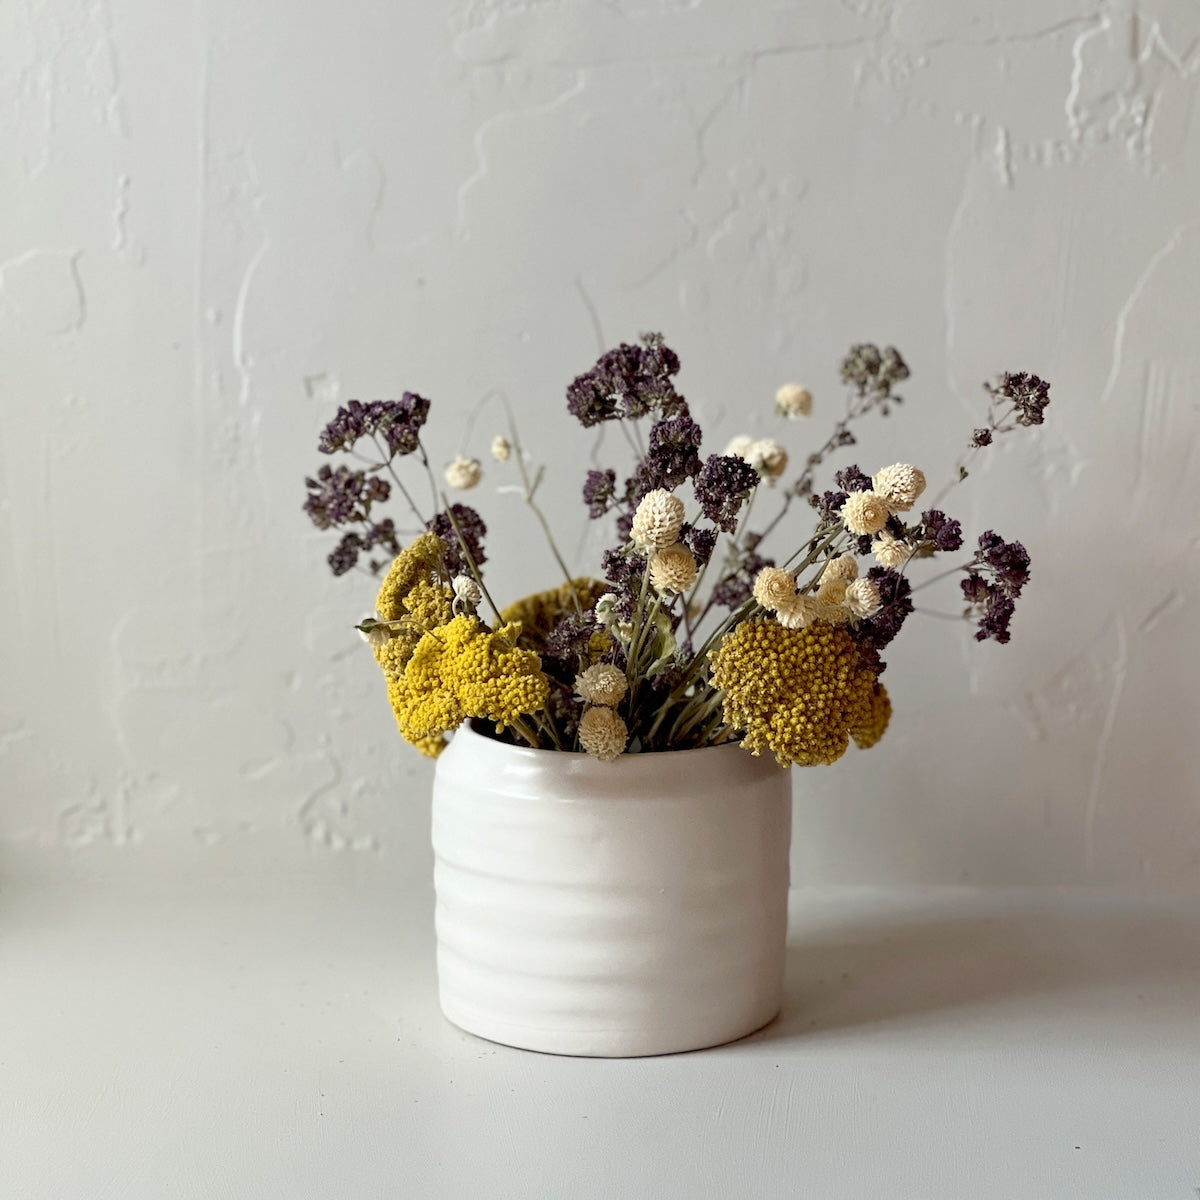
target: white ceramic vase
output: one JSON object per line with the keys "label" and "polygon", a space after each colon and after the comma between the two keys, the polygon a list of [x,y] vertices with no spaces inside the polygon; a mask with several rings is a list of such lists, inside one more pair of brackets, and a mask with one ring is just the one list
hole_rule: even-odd
{"label": "white ceramic vase", "polygon": [[761,1028],[779,1013],[786,937],[791,811],[790,773],[733,745],[675,752],[624,755],[614,763],[601,763],[585,755],[517,748],[462,726],[438,761],[432,795],[440,1004],[449,1021],[470,1032],[507,1045],[560,1054],[617,1057],[670,1053],[725,1043]]}

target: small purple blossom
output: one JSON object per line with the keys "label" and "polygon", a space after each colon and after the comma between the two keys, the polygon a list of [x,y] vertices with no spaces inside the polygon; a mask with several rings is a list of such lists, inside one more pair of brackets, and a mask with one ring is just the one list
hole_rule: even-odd
{"label": "small purple blossom", "polygon": [[[448,511],[438,512],[426,527],[439,536],[446,545],[445,566],[450,575],[471,574],[471,566],[454,526],[461,530],[463,542],[472,562],[478,567],[487,561],[482,542],[487,532],[486,525],[478,513],[471,507],[456,503]],[[453,521],[448,513],[453,515]]]}
{"label": "small purple blossom", "polygon": [[1030,557],[1021,543],[1016,541],[1009,543],[993,531],[988,530],[979,537],[976,560],[989,568],[993,576],[1006,593],[1014,598],[1020,596],[1023,587],[1029,580]]}
{"label": "small purple blossom", "polygon": [[712,604],[733,610],[737,608],[752,596],[755,579],[761,570],[775,565],[775,560],[757,554],[757,547],[761,541],[761,534],[747,533],[742,540],[744,554],[736,569],[719,580],[712,592]]}
{"label": "small purple blossom", "polygon": [[921,514],[921,535],[923,539],[933,543],[938,552],[951,552],[960,549],[962,544],[962,532],[960,523],[950,518],[941,510],[927,510]]}
{"label": "small purple blossom", "polygon": [[992,431],[986,427],[981,427],[974,430],[970,444],[971,448],[977,448],[984,447],[991,444],[993,437]]}
{"label": "small purple blossom", "polygon": [[392,455],[407,455],[417,449],[420,430],[429,415],[430,401],[414,393],[405,392],[401,400],[362,402],[352,399],[345,408],[340,406],[335,416],[322,431],[318,444],[319,451],[328,454],[351,449],[360,438],[377,435],[382,437]]}
{"label": "small purple blossom", "polygon": [[1044,411],[1050,400],[1049,383],[1032,374],[1022,372],[1018,373],[1005,373],[991,391],[994,396],[1012,401],[1016,412],[1016,423],[1024,426],[1041,425],[1044,421]]}
{"label": "small purple blossom", "polygon": [[650,429],[649,446],[640,476],[637,499],[656,488],[674,489],[701,470],[702,465],[699,454],[702,432],[698,424],[687,414],[660,419]]}
{"label": "small purple blossom", "polygon": [[837,488],[846,493],[858,491],[870,491],[873,487],[872,478],[861,471],[857,464],[852,464],[835,473],[834,480]]}
{"label": "small purple blossom", "polygon": [[615,496],[615,473],[613,469],[602,470],[589,469],[582,490],[583,500],[588,507],[589,517],[595,519],[604,515],[612,504]]}
{"label": "small purple blossom", "polygon": [[980,536],[975,558],[960,586],[965,602],[974,609],[977,622],[976,641],[990,639],[1005,645],[1010,639],[1009,625],[1015,610],[1015,602],[1029,578],[1030,558],[1022,544],[1016,541],[1009,543],[990,529]]}
{"label": "small purple blossom", "polygon": [[818,510],[823,522],[841,524],[841,510],[848,498],[848,494],[843,491],[826,491],[821,496],[813,495],[809,497],[809,503]]}
{"label": "small purple blossom", "polygon": [[890,346],[882,350],[872,344],[859,344],[852,347],[841,364],[840,373],[843,381],[853,386],[861,397],[871,396],[899,401],[901,397],[894,395],[892,389],[895,384],[909,378],[909,369],[897,350]]}
{"label": "small purple blossom", "polygon": [[717,530],[702,529],[690,523],[685,523],[681,530],[680,541],[690,548],[699,567],[703,567],[709,562],[718,537]]}
{"label": "small purple blossom", "polygon": [[591,637],[599,628],[591,611],[580,614],[572,612],[560,617],[546,636],[541,652],[544,669],[562,678],[572,680],[587,664]]}
{"label": "small purple blossom", "polygon": [[914,608],[911,599],[911,584],[903,575],[891,569],[876,566],[868,571],[867,578],[876,584],[880,593],[881,607],[871,618],[859,622],[853,632],[864,665],[877,674],[881,674],[887,666],[880,658],[880,651],[893,640]]}
{"label": "small purple blossom", "polygon": [[339,576],[349,571],[356,565],[360,551],[363,547],[363,539],[356,532],[349,532],[344,535],[335,548],[327,557],[327,561],[334,575]]}
{"label": "small purple blossom", "polygon": [[759,472],[742,458],[732,456],[712,455],[706,461],[694,481],[695,494],[705,517],[726,532],[733,532],[736,527],[738,514],[742,506],[759,483]]}
{"label": "small purple blossom", "polygon": [[605,353],[589,371],[577,377],[567,388],[567,410],[586,427],[620,417],[636,419],[651,411],[672,415],[682,408],[683,402],[670,379],[679,371],[679,360],[657,333],[642,336],[642,345],[623,344]]}
{"label": "small purple blossom", "polygon": [[308,495],[303,507],[317,528],[326,529],[353,521],[366,519],[372,503],[386,501],[390,493],[389,484],[379,476],[341,466],[335,469],[324,463],[319,469],[315,479],[310,477],[305,479]]}

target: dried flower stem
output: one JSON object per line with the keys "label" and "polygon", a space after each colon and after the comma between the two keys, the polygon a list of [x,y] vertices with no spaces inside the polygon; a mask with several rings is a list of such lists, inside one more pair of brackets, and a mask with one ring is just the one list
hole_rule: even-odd
{"label": "dried flower stem", "polygon": [[476,563],[470,551],[470,547],[454,514],[453,509],[443,493],[441,500],[448,519],[456,535],[461,552],[466,560],[472,576],[492,610],[498,623],[503,621],[500,611],[489,593]]}

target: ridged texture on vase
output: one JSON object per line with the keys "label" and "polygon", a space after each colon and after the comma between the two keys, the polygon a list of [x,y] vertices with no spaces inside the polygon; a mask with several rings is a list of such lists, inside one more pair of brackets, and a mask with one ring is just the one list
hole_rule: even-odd
{"label": "ridged texture on vase", "polygon": [[711,1046],[738,1038],[768,1023],[780,1009],[785,944],[790,830],[790,778],[770,760],[754,758],[736,746],[628,757],[607,764],[579,755],[507,747],[463,727],[437,763],[433,801],[439,985],[443,1011],[452,1022],[487,1039],[534,1050],[592,1056],[648,1055]]}

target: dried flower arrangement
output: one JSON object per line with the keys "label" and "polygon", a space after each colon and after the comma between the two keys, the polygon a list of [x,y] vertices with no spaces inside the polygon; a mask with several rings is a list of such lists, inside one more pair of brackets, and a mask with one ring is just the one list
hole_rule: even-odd
{"label": "dried flower arrangement", "polygon": [[[779,440],[736,437],[722,453],[701,457],[701,431],[673,382],[681,363],[657,333],[611,350],[567,388],[567,410],[586,428],[612,421],[628,439],[635,465],[620,485],[615,468],[587,470],[581,493],[591,519],[615,516],[617,544],[602,556],[601,578],[577,577],[568,569],[535,498],[543,475],[528,462],[514,428],[492,440],[491,458],[519,475],[525,500],[543,529],[564,577],[560,585],[498,609],[483,580],[485,523],[473,508],[446,500],[421,437],[431,402],[412,392],[395,401],[349,402],[321,432],[319,451],[353,455],[361,465],[322,468],[307,483],[306,511],[317,527],[346,529],[328,561],[334,573],[386,570],[373,617],[358,625],[381,667],[400,732],[424,753],[435,757],[451,731],[470,717],[499,738],[544,749],[580,750],[607,762],[625,753],[681,749],[736,741],[755,754],[770,750],[781,765],[833,763],[853,741],[865,749],[880,739],[891,715],[881,654],[914,610],[909,571],[917,561],[962,550],[961,525],[935,505],[910,517],[927,484],[921,470],[909,464],[886,466],[869,476],[853,464],[835,472],[831,490],[817,491],[816,476],[831,455],[857,441],[850,426],[875,411],[887,416],[909,371],[896,349],[855,345],[840,366],[847,393],[845,413],[791,482],[783,483],[790,457]],[[977,622],[976,639],[1007,643],[1015,603],[1030,575],[1025,547],[989,530],[980,536],[972,556],[943,575],[959,574],[965,618]],[[965,459],[1020,426],[1042,424],[1049,386],[1035,375],[1008,373],[989,386],[987,423],[974,431],[953,482],[966,477]],[[396,487],[422,532],[402,549],[394,521],[375,514]],[[788,421],[810,416],[814,400],[806,388],[788,383],[776,393],[776,413]],[[443,471],[445,486],[462,491],[478,486],[484,472],[479,459],[457,456]],[[401,459],[417,460],[427,477],[435,512],[425,515],[398,469]],[[775,497],[778,511],[756,530],[750,526],[756,499],[763,491]],[[771,535],[791,540],[781,563],[763,553]],[[795,530],[796,506],[808,505],[815,519],[807,530]],[[859,559],[875,560],[863,575]]]}

